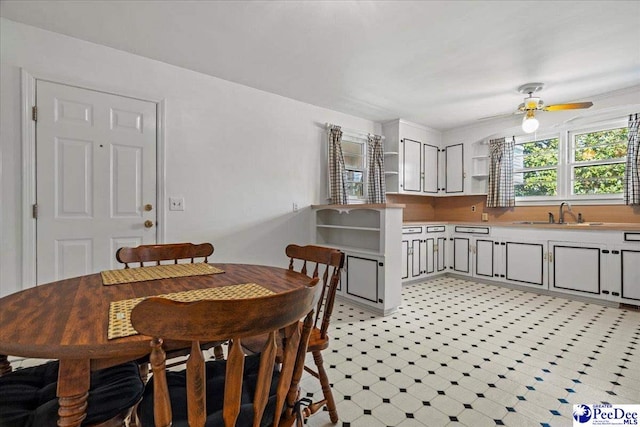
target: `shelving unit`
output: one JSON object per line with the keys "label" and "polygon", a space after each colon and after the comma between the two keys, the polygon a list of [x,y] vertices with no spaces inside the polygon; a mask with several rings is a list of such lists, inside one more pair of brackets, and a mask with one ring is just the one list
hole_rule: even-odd
{"label": "shelving unit", "polygon": [[472,176],[480,178],[484,177],[488,177],[489,171],[489,157],[486,155],[482,155],[478,156],[472,156]]}
{"label": "shelving unit", "polygon": [[385,179],[387,188],[398,188],[399,172],[398,168],[399,164],[398,160],[399,152],[395,151],[384,151],[385,165]]}
{"label": "shelving unit", "polygon": [[357,205],[313,205],[314,216],[313,233],[314,242],[319,245],[337,248],[345,252],[346,258],[338,296],[365,307],[384,316],[396,311],[401,301],[400,247],[402,223],[402,209],[405,205],[393,204],[359,204]]}
{"label": "shelving unit", "polygon": [[470,186],[471,194],[486,194],[488,189],[488,183],[490,159],[488,151],[488,146],[487,142],[483,140],[473,144],[473,155],[471,158],[471,177]]}

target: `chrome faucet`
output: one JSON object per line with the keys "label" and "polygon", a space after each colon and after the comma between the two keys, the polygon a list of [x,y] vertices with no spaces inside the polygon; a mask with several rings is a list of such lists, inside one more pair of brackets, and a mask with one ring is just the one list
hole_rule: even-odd
{"label": "chrome faucet", "polygon": [[569,213],[570,211],[571,213],[571,204],[568,202],[564,201],[560,204],[559,213],[559,218],[558,222],[559,224],[563,224],[565,223],[564,219],[564,215],[563,208],[565,204],[567,205]]}

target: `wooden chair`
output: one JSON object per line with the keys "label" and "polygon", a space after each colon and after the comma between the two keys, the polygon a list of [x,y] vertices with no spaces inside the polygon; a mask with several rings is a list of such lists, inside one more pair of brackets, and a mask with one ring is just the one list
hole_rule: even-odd
{"label": "wooden chair", "polygon": [[[295,290],[258,298],[215,300],[206,300],[188,303],[177,302],[159,298],[150,298],[137,305],[132,312],[131,319],[133,325],[140,333],[151,336],[151,362],[153,373],[137,411],[143,427],[154,426],[184,425],[195,427],[207,425],[244,426],[291,425],[295,420],[292,408],[298,396],[298,382],[302,373],[307,344],[313,320],[313,310],[320,296],[321,287],[317,285],[319,279],[312,279],[309,285]],[[163,339],[192,340],[191,352],[185,372],[166,372]],[[212,360],[205,363],[200,347],[200,341],[228,341],[230,345],[227,360]],[[242,350],[242,339],[261,334],[268,334],[269,338],[259,355],[245,356]],[[276,369],[276,352],[283,354],[281,369]],[[282,333],[285,341],[275,339]],[[302,328],[299,321],[305,318]],[[278,342],[285,342],[279,349]]]}
{"label": "wooden chair", "polygon": [[[58,361],[51,361],[38,366],[15,370],[0,377],[0,426],[43,427],[56,427],[58,418],[58,399],[56,395],[59,365]],[[124,364],[92,372],[87,402],[86,417],[83,422],[82,426],[105,427],[123,427],[133,408],[141,399],[144,389],[144,385],[139,375],[138,366],[134,361]]]}
{"label": "wooden chair", "polygon": [[[191,263],[194,263],[196,258],[203,258],[203,262],[208,263],[208,257],[212,255],[214,251],[214,247],[209,243],[196,244],[190,243],[174,243],[168,244],[141,245],[136,247],[123,247],[118,249],[116,253],[116,259],[121,263],[125,263],[125,269],[130,268],[129,264],[138,263],[141,268],[147,263],[153,263],[160,266],[162,262],[171,261],[175,264],[178,264],[179,260],[185,260],[189,259]],[[214,354],[217,359],[221,359],[224,357],[222,348],[219,344],[214,347]],[[177,351],[170,354],[170,358],[183,356],[187,353],[183,351]],[[146,380],[145,372],[142,372],[143,378]]]}
{"label": "wooden chair", "polygon": [[176,243],[172,244],[165,244],[143,245],[136,247],[123,247],[118,249],[116,253],[116,259],[121,263],[125,263],[125,269],[130,268],[129,263],[138,263],[141,268],[145,262],[155,262],[156,265],[160,265],[162,261],[174,261],[175,265],[180,260],[190,259],[192,264],[196,258],[204,258],[204,263],[208,262],[208,257],[212,255],[214,251],[213,246],[209,243],[196,244],[190,243]]}
{"label": "wooden chair", "polygon": [[[136,247],[122,247],[117,250],[116,255],[116,259],[121,263],[125,264],[125,269],[130,268],[130,264],[135,267],[142,267],[146,265],[160,265],[172,260],[174,264],[178,264],[180,260],[189,260],[193,263],[198,259],[202,259],[206,263],[214,251],[214,247],[209,243],[196,244],[190,243],[172,243],[165,244],[140,245]],[[214,347],[214,355],[216,359],[223,359],[224,355],[222,345],[203,344],[203,350]],[[146,382],[148,378],[149,367],[147,358],[139,360],[141,377]],[[182,350],[175,350],[168,355],[168,358],[178,358],[188,355],[188,349]],[[138,421],[134,412],[131,422],[131,427],[138,427]],[[179,361],[171,364],[170,366],[175,366],[180,365],[184,362]]]}
{"label": "wooden chair", "polygon": [[[316,368],[305,366],[304,370],[320,380],[324,399],[310,404],[304,411],[305,416],[311,416],[326,404],[332,424],[338,422],[338,415],[329,380],[323,363],[322,351],[329,347],[329,341],[328,330],[336,293],[340,278],[341,270],[344,263],[344,253],[335,249],[312,245],[302,246],[291,244],[286,247],[285,252],[290,259],[289,270],[295,270],[298,263],[300,272],[315,278],[322,276],[322,293],[316,309],[314,323],[309,340],[308,351],[312,353]],[[254,337],[253,339],[245,340],[244,345],[247,350],[256,351],[266,337]]]}

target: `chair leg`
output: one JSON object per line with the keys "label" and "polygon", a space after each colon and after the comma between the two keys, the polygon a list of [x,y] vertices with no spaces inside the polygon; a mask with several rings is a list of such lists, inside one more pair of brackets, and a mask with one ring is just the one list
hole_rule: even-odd
{"label": "chair leg", "polygon": [[0,376],[7,374],[11,372],[12,372],[12,368],[7,356],[5,355],[0,354]]}
{"label": "chair leg", "polygon": [[[132,411],[129,417],[128,424],[129,427],[140,427],[141,425],[137,415],[137,410],[139,403],[135,404]],[[139,364],[139,372],[142,380],[145,385],[148,379],[149,373],[149,364],[150,363],[147,362]]]}
{"label": "chair leg", "polygon": [[221,345],[216,345],[214,348],[214,354],[215,360],[223,360],[224,358],[224,353],[223,349]]}
{"label": "chair leg", "polygon": [[339,421],[336,405],[332,393],[331,388],[328,377],[323,365],[323,360],[322,355],[320,351],[312,352],[313,356],[317,369],[318,377],[320,381],[324,397],[329,414],[331,422],[335,424]]}

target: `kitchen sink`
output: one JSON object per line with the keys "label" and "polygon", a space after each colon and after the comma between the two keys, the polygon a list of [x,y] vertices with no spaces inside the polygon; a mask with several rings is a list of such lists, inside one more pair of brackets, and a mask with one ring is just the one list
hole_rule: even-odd
{"label": "kitchen sink", "polygon": [[547,221],[516,221],[512,223],[515,224],[551,224]]}
{"label": "kitchen sink", "polygon": [[599,226],[606,225],[602,222],[595,222],[573,223],[550,223],[546,221],[516,221],[512,224],[517,224],[542,225],[542,224],[559,226],[574,227],[580,227]]}

